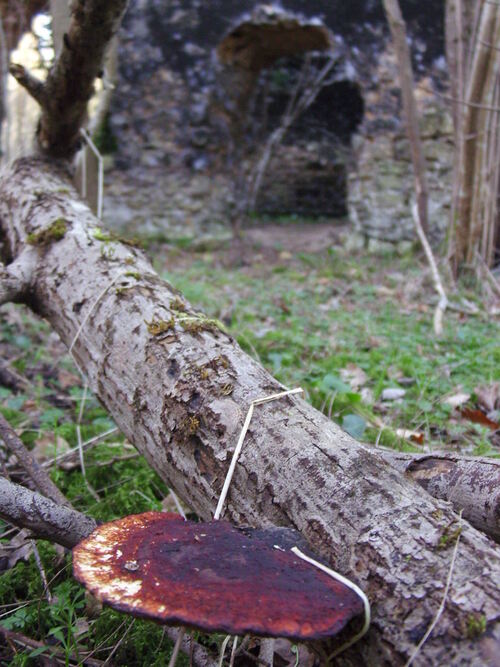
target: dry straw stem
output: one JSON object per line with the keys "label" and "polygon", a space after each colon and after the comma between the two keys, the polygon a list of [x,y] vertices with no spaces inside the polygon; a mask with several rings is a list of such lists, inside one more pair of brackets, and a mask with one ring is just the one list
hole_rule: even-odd
{"label": "dry straw stem", "polygon": [[430,267],[434,286],[439,298],[434,315],[434,331],[437,336],[441,336],[443,332],[443,319],[444,313],[448,305],[448,301],[432,250],[426,236],[420,220],[419,211],[417,205],[413,203],[412,212],[416,231],[425,253]]}
{"label": "dry straw stem", "polygon": [[299,388],[287,390],[266,397],[255,399],[251,402],[231,461],[218,502],[214,515],[214,520],[218,520],[222,513],[227,495],[238,459],[243,445],[244,440],[250,424],[255,406],[259,405],[279,399],[289,395],[303,393],[303,389]]}

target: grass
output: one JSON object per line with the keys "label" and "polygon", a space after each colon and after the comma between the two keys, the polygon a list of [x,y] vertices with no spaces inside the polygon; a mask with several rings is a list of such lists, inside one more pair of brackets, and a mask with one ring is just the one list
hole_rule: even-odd
{"label": "grass", "polygon": [[[486,316],[466,318],[449,310],[446,316],[444,337],[436,340],[432,327],[432,291],[425,287],[412,299],[401,294],[403,286],[420,283],[421,270],[414,257],[352,257],[333,251],[321,257],[319,269],[317,256],[299,255],[292,262],[254,268],[250,273],[219,268],[210,254],[193,263],[187,270],[167,272],[166,277],[209,316],[223,320],[244,348],[288,386],[304,386],[310,400],[317,408],[327,410],[340,425],[352,412],[365,419],[364,440],[374,442],[380,429],[369,425],[384,423],[387,427],[382,434],[382,444],[410,449],[409,443],[393,438],[397,429],[422,430],[429,448],[454,446],[457,436],[463,436],[458,448],[463,452],[496,454],[496,450],[488,441],[489,432],[480,426],[463,423],[443,399],[459,390],[474,394],[475,387],[500,380],[499,324]],[[381,403],[382,389],[401,386],[406,392],[403,402]],[[362,387],[354,388],[344,378],[358,368],[367,376]]]}
{"label": "grass", "polygon": [[[275,252],[271,260],[258,249],[251,250],[252,265],[235,268],[222,268],[223,252],[193,253],[187,247],[157,254],[156,268],[211,318],[222,320],[243,347],[288,386],[302,386],[311,402],[359,439],[401,449],[422,451],[422,446],[398,436],[398,428],[420,432],[426,450],[445,448],[460,452],[498,456],[498,443],[487,428],[464,419],[442,399],[460,391],[470,394],[469,406],[476,407],[475,388],[500,380],[500,326],[481,307],[474,318],[452,311],[446,313],[444,336],[437,341],[432,331],[433,293],[416,256],[350,254],[340,247],[320,253]],[[167,664],[172,647],[159,627],[146,621],[133,620],[109,609],[95,610],[79,585],[71,577],[70,557],[44,541],[37,543],[54,602],[47,602],[35,558],[22,559],[0,576],[0,626],[42,642],[44,647],[0,651],[0,663],[18,665],[36,664],[37,655],[57,650],[65,664],[74,664],[89,651],[95,659],[105,660],[115,646],[114,663],[122,665]],[[50,457],[77,445],[76,425],[84,390],[77,372],[46,324],[19,307],[4,308],[0,331],[0,348],[12,371],[28,382],[16,390],[0,387],[0,409],[31,449]],[[52,478],[75,506],[101,521],[153,509],[160,509],[168,490],[142,457],[136,455],[120,434],[109,435],[86,453],[87,484],[76,461],[70,468],[53,467]],[[92,395],[85,402],[81,423],[82,437],[86,440],[113,428],[113,421]],[[400,387],[406,392],[401,401],[382,401],[383,389]],[[474,284],[464,286],[458,296],[480,304],[480,293]],[[7,534],[0,541],[4,554],[12,536]],[[98,501],[87,485],[99,494]]]}

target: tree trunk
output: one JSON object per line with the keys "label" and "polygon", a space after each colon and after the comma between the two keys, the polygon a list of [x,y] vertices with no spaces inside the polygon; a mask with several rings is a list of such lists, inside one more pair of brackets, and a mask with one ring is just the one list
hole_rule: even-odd
{"label": "tree trunk", "polygon": [[498,154],[500,146],[499,114],[500,98],[500,4],[484,0],[479,2],[447,0],[447,58],[450,64],[451,85],[455,128],[455,166],[450,240],[450,255],[455,273],[465,264],[475,266],[478,254],[488,266],[492,266],[500,237],[498,200],[500,195],[500,170],[498,164]]}
{"label": "tree trunk", "polygon": [[[141,251],[114,240],[103,232],[88,208],[79,201],[63,170],[41,160],[25,159],[15,163],[0,183],[0,220],[9,262],[15,260],[28,276],[26,303],[54,327],[87,377],[91,387],[127,436],[166,482],[204,519],[212,516],[249,401],[282,390],[282,386],[251,358],[213,321],[195,312],[176,290],[157,276]],[[450,568],[452,550],[461,529],[457,557],[444,612],[413,665],[492,665],[500,649],[499,598],[500,552],[493,542],[463,521],[462,528],[448,503],[434,500],[415,483],[403,477],[380,457],[368,451],[303,400],[291,397],[257,407],[231,486],[226,515],[231,521],[255,526],[280,525],[296,527],[320,556],[360,584],[373,604],[373,622],[367,637],[335,659],[337,665],[404,665],[437,613]]]}
{"label": "tree trunk", "polygon": [[420,135],[419,116],[414,90],[415,86],[411,61],[411,56],[406,34],[406,27],[401,12],[398,0],[383,0],[383,3],[390,29],[397,57],[399,81],[401,90],[403,107],[407,128],[407,132],[410,148],[414,174],[417,207],[420,223],[425,234],[429,232],[428,213],[428,191],[426,171],[426,164]]}

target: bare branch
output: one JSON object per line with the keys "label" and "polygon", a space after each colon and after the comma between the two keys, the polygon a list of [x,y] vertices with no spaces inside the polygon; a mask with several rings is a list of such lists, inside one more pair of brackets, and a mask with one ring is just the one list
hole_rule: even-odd
{"label": "bare branch", "polygon": [[58,543],[67,548],[71,548],[91,533],[97,525],[93,519],[77,511],[65,506],[60,505],[40,494],[0,477],[0,517],[16,526],[29,529],[35,537]]}
{"label": "bare branch", "polygon": [[34,483],[39,491],[55,502],[63,505],[70,506],[69,502],[50,478],[48,474],[39,464],[31,453],[25,446],[13,429],[0,412],[0,437],[4,442],[6,446],[16,457],[19,463]]}
{"label": "bare branch", "polygon": [[262,184],[263,178],[273,154],[281,143],[290,128],[305,111],[309,108],[323,88],[327,84],[325,80],[327,76],[333,68],[337,60],[332,53],[326,63],[319,72],[311,71],[310,60],[306,58],[295,87],[291,95],[286,109],[281,119],[280,124],[269,137],[265,145],[261,156],[250,176],[251,185],[247,209],[254,209]]}
{"label": "bare branch", "polygon": [[409,48],[406,35],[406,29],[399,5],[398,0],[383,0],[384,5],[397,56],[399,81],[402,95],[403,108],[406,117],[407,131],[410,147],[414,173],[419,219],[424,232],[428,233],[428,194],[425,159],[420,136],[419,123],[419,116],[414,91],[414,81]]}
{"label": "bare branch", "polygon": [[12,63],[9,68],[10,73],[22,87],[26,89],[29,94],[43,107],[46,100],[45,87],[43,82],[32,74],[23,66],[19,64]]}
{"label": "bare branch", "polygon": [[32,273],[33,263],[32,264],[33,253],[28,251],[20,256],[17,260],[6,266],[0,263],[0,304],[11,302],[18,302],[22,301],[28,289]]}
{"label": "bare branch", "polygon": [[[48,664],[57,665],[67,663],[68,659],[76,663],[83,664],[89,667],[101,667],[105,664],[99,660],[95,660],[80,653],[79,657],[67,653],[61,649],[51,645],[38,641],[19,633],[0,626],[0,636],[9,644],[11,648],[16,645],[22,648],[41,649],[46,648],[46,655],[43,664]],[[85,659],[80,660],[80,656]]]}
{"label": "bare branch", "polygon": [[491,537],[500,543],[500,526],[498,519],[500,511],[500,461],[486,458],[459,456],[448,453],[417,454],[385,450],[379,451],[382,456],[400,471],[411,477],[431,495],[452,502],[457,512],[463,509],[463,515],[471,524]]}
{"label": "bare branch", "polygon": [[414,222],[418,236],[423,248],[429,264],[434,285],[439,298],[434,315],[434,331],[437,336],[441,336],[443,329],[442,320],[446,309],[448,305],[448,301],[441,279],[433,253],[423,228],[422,222],[420,218],[420,213],[417,205],[413,205],[412,211]]}
{"label": "bare branch", "polygon": [[38,143],[42,152],[53,157],[70,158],[79,147],[79,130],[86,120],[87,104],[93,93],[95,80],[100,72],[105,51],[109,43],[117,31],[123,14],[127,5],[127,0],[110,0],[106,2],[99,0],[75,0],[72,7],[72,17],[68,32],[64,35],[62,50],[44,84],[19,65],[13,65],[10,70],[17,80],[41,105],[42,113],[38,131]]}

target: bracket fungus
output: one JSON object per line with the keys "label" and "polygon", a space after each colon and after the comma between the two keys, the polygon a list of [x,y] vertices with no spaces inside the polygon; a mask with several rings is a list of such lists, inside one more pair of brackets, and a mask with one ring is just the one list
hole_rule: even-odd
{"label": "bracket fungus", "polygon": [[353,590],[297,557],[290,549],[296,542],[298,534],[287,529],[258,530],[237,528],[225,521],[197,523],[183,520],[179,515],[160,512],[146,512],[101,525],[73,550],[73,565],[75,578],[83,584],[100,600],[118,610],[171,625],[185,625],[208,632],[224,632],[234,635],[280,636],[302,641],[321,640],[339,633],[351,619],[363,613],[363,602]]}

